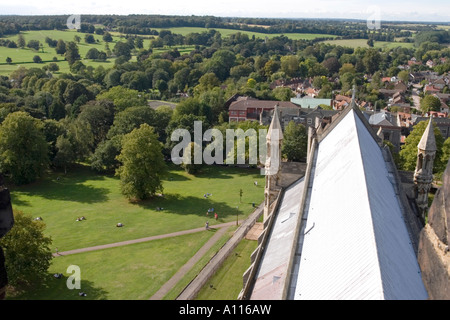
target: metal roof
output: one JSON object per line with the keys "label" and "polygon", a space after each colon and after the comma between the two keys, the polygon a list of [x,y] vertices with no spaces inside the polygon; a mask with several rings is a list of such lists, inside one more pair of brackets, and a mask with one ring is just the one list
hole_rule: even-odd
{"label": "metal roof", "polygon": [[250,299],[264,299],[275,300],[282,299],[283,287],[286,280],[290,254],[292,248],[295,243],[295,229],[299,213],[301,200],[304,184],[303,178],[294,183],[285,191],[280,203],[278,211],[275,216],[271,232],[268,238],[267,247],[266,247],[256,275],[256,281]]}
{"label": "metal roof", "polygon": [[311,189],[303,215],[307,220],[303,230],[307,230],[306,234],[301,234],[303,245],[299,247],[300,261],[298,272],[295,279],[291,279],[291,286],[295,286],[293,299],[427,299],[427,294],[421,278],[420,269],[404,222],[398,197],[393,187],[394,179],[389,173],[381,150],[366,126],[358,116],[352,109],[317,146],[311,174]]}

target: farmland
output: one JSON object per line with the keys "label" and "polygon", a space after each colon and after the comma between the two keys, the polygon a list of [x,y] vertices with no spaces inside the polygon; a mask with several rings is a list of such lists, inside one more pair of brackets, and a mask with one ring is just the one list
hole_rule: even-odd
{"label": "farmland", "polygon": [[[74,30],[39,30],[35,31],[27,31],[22,33],[26,41],[33,40],[38,40],[43,46],[39,51],[29,48],[16,48],[0,47],[0,75],[8,75],[21,66],[28,68],[41,68],[45,65],[51,62],[56,62],[59,67],[59,73],[65,73],[70,72],[69,65],[64,59],[64,56],[56,54],[55,49],[48,46],[45,42],[46,37],[56,40],[73,41],[75,36],[84,37],[84,33],[79,33]],[[109,68],[113,67],[115,58],[109,58],[105,61],[96,61],[84,58],[86,54],[91,48],[95,48],[100,51],[105,51],[106,42],[103,40],[101,35],[93,34],[96,43],[85,43],[83,38],[78,44],[78,47],[82,63],[87,66],[91,66],[95,68],[101,65],[105,68]],[[268,34],[254,32],[220,28],[215,30],[220,32],[223,37],[227,37],[238,32],[246,34],[250,37],[255,36],[255,38],[274,38],[283,34]],[[296,33],[284,34],[287,37],[294,40],[311,40],[320,37],[325,37],[334,38],[334,35]],[[173,33],[184,35],[191,33],[200,33],[209,30],[205,28],[184,27],[178,28],[167,28]],[[109,44],[111,50],[117,42],[122,40],[124,35],[117,32],[111,32],[113,39]],[[194,46],[184,45],[176,46],[180,54],[188,53],[194,49]],[[154,36],[142,36],[144,40],[143,45],[144,48],[149,48],[151,40]],[[42,63],[33,63],[33,57],[37,55],[42,59]],[[4,37],[13,41],[17,40],[17,35]],[[156,53],[167,50],[167,48],[157,48],[153,50]],[[7,57],[12,58],[12,63],[8,64],[5,62]]]}
{"label": "farmland", "polygon": [[[356,48],[361,47],[366,48],[370,48],[367,44],[367,39],[344,39],[340,40],[327,40],[323,42],[333,45],[337,45],[345,47]],[[374,43],[374,47],[376,48],[389,49],[397,47],[409,48],[413,48],[413,43],[394,42],[376,41]]]}

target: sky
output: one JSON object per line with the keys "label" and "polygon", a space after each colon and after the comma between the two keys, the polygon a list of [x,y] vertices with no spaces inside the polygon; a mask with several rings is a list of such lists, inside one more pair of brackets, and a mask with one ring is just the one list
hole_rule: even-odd
{"label": "sky", "polygon": [[0,14],[36,15],[75,14],[117,14],[121,15],[134,14],[187,15],[209,15],[223,17],[259,17],[282,18],[328,18],[373,19],[379,16],[382,21],[413,21],[450,22],[450,0],[435,0],[431,1],[417,0],[402,1],[384,0],[343,0],[339,1],[331,0],[260,0],[256,1],[250,0],[171,0],[161,1],[149,0],[145,1],[131,0],[48,0],[41,1],[31,0],[20,0],[12,1],[0,0]]}

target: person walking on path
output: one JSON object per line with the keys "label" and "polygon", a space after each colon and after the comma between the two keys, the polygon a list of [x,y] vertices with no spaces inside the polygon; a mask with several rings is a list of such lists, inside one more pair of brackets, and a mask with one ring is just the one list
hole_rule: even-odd
{"label": "person walking on path", "polygon": [[206,221],[205,228],[207,231],[209,228],[209,223],[210,222]]}

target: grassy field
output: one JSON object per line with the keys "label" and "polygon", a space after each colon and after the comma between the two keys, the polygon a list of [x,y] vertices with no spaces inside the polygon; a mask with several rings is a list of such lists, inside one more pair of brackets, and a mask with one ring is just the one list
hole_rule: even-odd
{"label": "grassy field", "polygon": [[[345,47],[358,48],[356,47],[370,48],[367,44],[367,39],[345,39],[341,40],[328,40],[323,42],[328,43],[333,45],[337,45]],[[413,48],[413,43],[392,42],[376,41],[374,43],[374,47],[377,48],[386,48],[388,49],[398,47]]]}
{"label": "grassy field", "polygon": [[[77,35],[82,39],[78,44],[79,52],[83,63],[87,66],[91,66],[96,67],[102,64],[105,68],[112,67],[114,63],[114,59],[109,59],[105,62],[101,62],[84,59],[87,52],[92,48],[96,48],[100,51],[105,51],[105,43],[100,35],[93,35],[98,42],[90,44],[84,43],[84,33],[78,33],[74,30],[61,31],[59,30],[40,30],[38,31],[28,31],[22,33],[27,43],[30,40],[39,40],[43,46],[42,50],[36,51],[27,47],[23,48],[9,48],[0,46],[0,75],[7,75],[21,66],[28,68],[36,67],[41,68],[46,64],[53,61],[54,56],[58,59],[57,63],[61,73],[65,72],[69,72],[69,66],[63,56],[56,54],[55,48],[51,48],[45,42],[45,38],[49,37],[54,40],[74,41],[74,36]],[[115,36],[109,46],[112,51],[116,42],[120,41],[120,37]],[[35,55],[40,56],[43,62],[38,64],[32,62]],[[12,58],[12,65],[4,64],[7,57]],[[5,38],[16,41],[18,35],[13,35]]]}
{"label": "grassy field", "polygon": [[[173,165],[164,184],[164,198],[160,197],[138,203],[131,203],[121,194],[118,177],[99,175],[92,172],[89,167],[81,167],[71,170],[67,175],[53,173],[41,181],[33,184],[10,189],[14,209],[22,211],[34,217],[40,216],[46,224],[46,234],[53,238],[53,250],[63,251],[168,233],[189,229],[203,227],[208,218],[211,224],[233,221],[244,218],[253,211],[252,202],[259,204],[263,199],[264,176],[260,175],[258,170],[216,166],[206,166],[201,174],[194,176],[188,174]],[[206,216],[207,208],[214,208],[218,215],[218,221]],[[239,203],[239,189],[243,190],[242,203]],[[86,217],[85,221],[75,221],[80,216]],[[118,222],[125,224],[123,228],[115,227]],[[213,194],[205,200],[203,195],[207,193]],[[259,187],[253,185],[254,180],[258,181]],[[165,209],[157,212],[158,206]]]}
{"label": "grassy field", "polygon": [[[269,39],[283,34],[282,33],[268,34],[248,31],[231,29],[217,28],[211,28],[221,33],[222,37],[227,37],[231,35],[239,32],[243,34],[247,34],[250,38],[254,35],[257,38],[264,38],[267,36]],[[314,39],[320,37],[327,37],[334,38],[337,36],[331,35],[317,34],[295,33],[286,33],[282,35],[284,35],[289,38],[295,40],[301,40],[299,39],[309,40]],[[198,27],[178,27],[174,28],[168,28],[164,30],[169,30],[173,33],[181,34],[182,35],[186,35],[190,33],[199,33],[210,30],[210,29]],[[163,29],[158,29],[159,31]]]}
{"label": "grassy field", "polygon": [[242,288],[242,276],[243,274],[251,264],[250,258],[251,254],[257,247],[257,241],[243,239],[226,260],[219,270],[215,274],[203,287],[196,299],[199,300],[236,300]]}
{"label": "grassy field", "polygon": [[[237,228],[237,226],[232,226],[222,238],[217,241],[214,245],[199,261],[174,287],[174,288],[167,293],[163,298],[163,300],[174,300],[183,290],[197,275],[209,261],[228,240],[230,239]],[[247,269],[250,265],[247,261],[243,261],[244,265],[239,267],[243,269]],[[235,291],[242,288],[242,283],[236,283]]]}
{"label": "grassy field", "polygon": [[[205,231],[193,234],[120,247],[53,258],[47,279],[44,285],[31,291],[14,296],[9,298],[20,300],[147,300],[187,262],[214,233]],[[71,264],[80,267],[81,288],[71,290],[66,286],[66,282],[71,273],[67,273],[67,269]],[[58,273],[64,274],[62,279],[56,279],[52,275]],[[87,294],[86,298],[78,296],[81,291]]]}
{"label": "grassy field", "polygon": [[[88,167],[79,165],[67,174],[51,173],[41,181],[31,185],[11,188],[12,203],[15,210],[21,210],[33,217],[41,216],[46,225],[45,233],[53,239],[52,250],[62,251],[168,233],[188,229],[203,227],[207,218],[213,228],[216,223],[235,221],[238,213],[240,222],[254,210],[252,203],[260,203],[263,198],[263,187],[255,187],[253,182],[263,185],[264,177],[255,169],[214,166],[206,166],[198,176],[191,176],[173,165],[164,183],[164,198],[158,197],[138,204],[130,203],[120,194],[119,181],[115,176],[96,175]],[[48,279],[43,287],[14,297],[14,299],[56,299],[60,300],[83,299],[148,299],[212,236],[214,232],[201,232],[193,234],[102,250],[57,257],[52,260]],[[233,233],[236,228],[231,228],[164,299],[174,299]],[[66,286],[68,265],[78,265],[81,270],[81,291],[86,292],[89,297],[80,297],[77,290],[69,290]],[[212,206],[219,215],[218,221],[206,216],[206,210]],[[58,279],[52,277],[53,273],[63,273],[64,279]],[[244,191],[241,204],[239,200],[239,188]],[[75,221],[79,216],[86,216],[86,221]],[[115,225],[120,221],[125,226],[118,229]],[[156,207],[163,207],[164,211],[157,211]],[[206,193],[213,194],[207,198],[203,198]]]}

